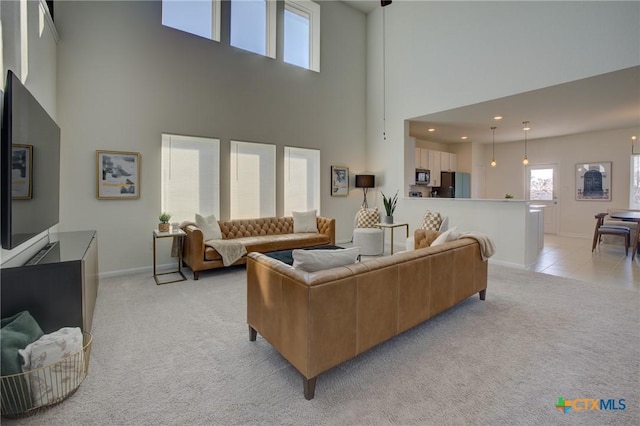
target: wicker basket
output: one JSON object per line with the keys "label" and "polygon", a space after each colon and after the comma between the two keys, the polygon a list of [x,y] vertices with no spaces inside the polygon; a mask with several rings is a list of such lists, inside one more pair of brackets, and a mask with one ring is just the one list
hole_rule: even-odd
{"label": "wicker basket", "polygon": [[[85,378],[88,372],[92,341],[92,334],[83,331],[83,349],[68,356],[53,364],[18,374],[0,377],[1,383],[1,413],[2,417],[14,418],[27,417],[63,401],[74,393]],[[29,386],[35,378],[42,387],[47,389],[46,397],[39,401],[35,401]]]}

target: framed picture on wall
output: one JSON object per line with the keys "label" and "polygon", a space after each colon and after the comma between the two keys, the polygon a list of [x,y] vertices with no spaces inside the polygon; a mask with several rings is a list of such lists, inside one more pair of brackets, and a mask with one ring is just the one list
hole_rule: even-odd
{"label": "framed picture on wall", "polygon": [[32,172],[33,156],[33,145],[12,144],[11,183],[12,199],[32,199],[32,186],[33,176]]}
{"label": "framed picture on wall", "polygon": [[593,162],[591,163],[576,163],[576,200],[581,201],[611,201],[611,172],[612,162]]}
{"label": "framed picture on wall", "polygon": [[338,166],[331,166],[331,196],[347,196],[349,191],[349,171],[348,167]]}
{"label": "framed picture on wall", "polygon": [[98,199],[140,199],[140,153],[136,152],[106,151],[97,150],[96,153],[96,187]]}

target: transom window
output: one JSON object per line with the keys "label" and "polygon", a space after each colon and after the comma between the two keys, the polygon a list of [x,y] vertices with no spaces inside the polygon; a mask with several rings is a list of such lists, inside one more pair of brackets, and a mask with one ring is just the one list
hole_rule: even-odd
{"label": "transom window", "polygon": [[231,45],[248,51],[273,58],[276,56],[276,2],[273,0],[231,0],[231,30],[230,41]]}
{"label": "transom window", "polygon": [[220,38],[220,0],[162,0],[162,24],[166,26],[219,42]]}
{"label": "transom window", "polygon": [[316,71],[319,71],[320,65],[320,36],[319,32],[320,24],[320,7],[318,4],[308,0],[285,0],[284,23],[284,61],[291,64]]}

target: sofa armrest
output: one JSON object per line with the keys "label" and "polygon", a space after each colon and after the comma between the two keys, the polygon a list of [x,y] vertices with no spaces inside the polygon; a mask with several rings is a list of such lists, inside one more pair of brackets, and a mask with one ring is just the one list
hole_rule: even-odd
{"label": "sofa armrest", "polygon": [[201,229],[194,225],[188,225],[183,228],[186,234],[183,250],[183,259],[193,270],[199,270],[203,267],[205,246],[203,233]]}
{"label": "sofa armrest", "polygon": [[317,224],[319,233],[329,236],[330,240],[329,244],[335,245],[335,219],[333,218],[317,217]]}

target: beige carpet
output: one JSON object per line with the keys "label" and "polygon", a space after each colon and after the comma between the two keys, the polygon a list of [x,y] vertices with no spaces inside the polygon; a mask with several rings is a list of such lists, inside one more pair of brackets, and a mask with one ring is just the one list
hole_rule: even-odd
{"label": "beige carpet", "polygon": [[[486,302],[476,297],[318,377],[315,400],[304,400],[300,375],[261,338],[249,343],[245,315],[245,271],[243,267],[201,274],[201,280],[156,286],[151,276],[141,275],[101,280],[94,322],[94,344],[89,375],[76,394],[62,404],[30,418],[14,421],[3,419],[2,424],[82,425],[297,424],[426,424],[441,425],[478,424],[482,425],[547,424],[615,425],[640,424],[640,301],[638,291],[602,286],[492,265]],[[565,414],[553,408],[558,398],[626,399],[625,411],[571,411]]]}

